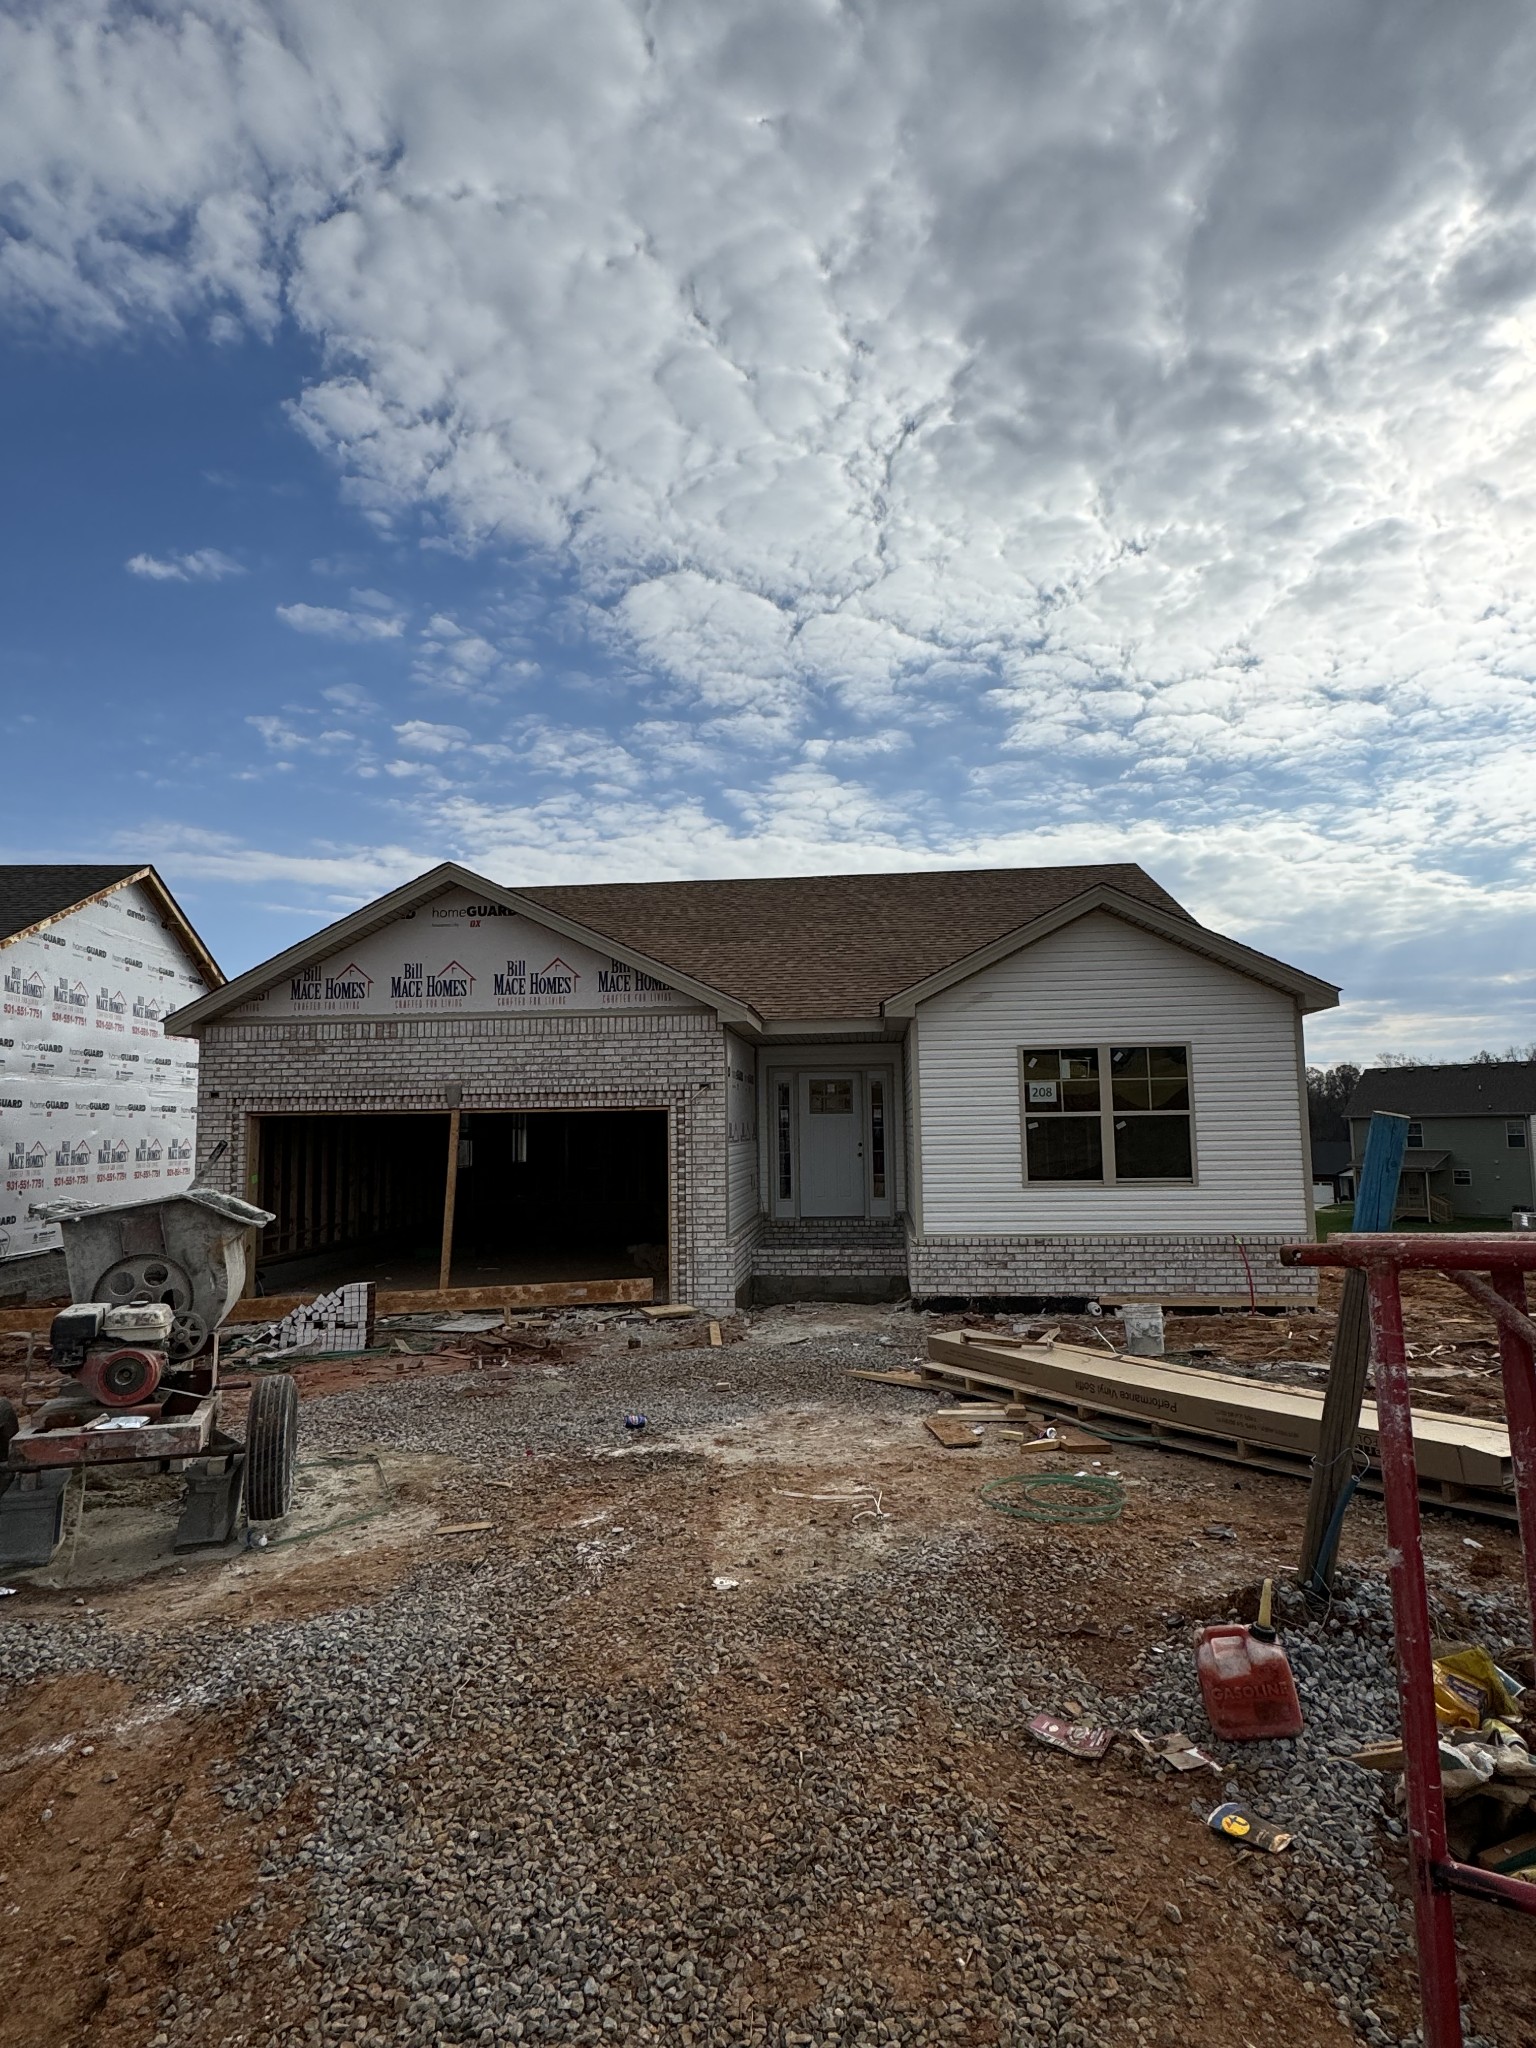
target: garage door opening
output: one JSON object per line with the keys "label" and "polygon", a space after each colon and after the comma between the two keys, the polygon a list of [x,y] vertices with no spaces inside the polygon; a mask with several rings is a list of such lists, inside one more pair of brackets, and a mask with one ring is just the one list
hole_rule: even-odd
{"label": "garage door opening", "polygon": [[[435,1113],[267,1116],[256,1119],[256,1199],[277,1218],[263,1234],[258,1283],[266,1293],[329,1288],[350,1280],[374,1279],[381,1287],[434,1289],[442,1284],[445,1243],[449,1286],[481,1288],[535,1281],[651,1277],[662,1299],[668,1281],[667,1118],[664,1110]],[[449,1204],[448,1151],[456,1123],[457,1155]]]}

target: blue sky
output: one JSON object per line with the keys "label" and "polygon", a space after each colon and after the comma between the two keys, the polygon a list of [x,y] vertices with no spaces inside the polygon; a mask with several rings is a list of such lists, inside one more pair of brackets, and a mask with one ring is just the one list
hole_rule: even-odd
{"label": "blue sky", "polygon": [[1466,1052],[1535,1038],[1536,588],[1536,25],[1520,6],[1195,4],[1164,16],[1112,0],[959,0],[941,16],[916,4],[582,0],[424,15],[393,0],[127,6],[72,0],[0,20],[0,661],[12,758],[5,859],[154,858],[231,972],[446,855],[510,882],[1138,858],[1206,921],[1345,984],[1346,1008],[1311,1027],[1315,1056]]}

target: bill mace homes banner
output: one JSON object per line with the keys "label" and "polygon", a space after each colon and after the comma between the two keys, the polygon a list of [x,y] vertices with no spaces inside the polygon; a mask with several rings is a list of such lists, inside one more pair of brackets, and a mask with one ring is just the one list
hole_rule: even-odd
{"label": "bill mace homes banner", "polygon": [[231,1014],[240,1018],[377,1017],[694,1009],[698,1006],[662,981],[536,923],[522,915],[455,890],[403,916],[338,953],[309,962]]}
{"label": "bill mace homes banner", "polygon": [[59,1227],[31,1217],[32,1205],[70,1198],[94,1202],[135,1201],[181,1191],[192,1183],[195,1154],[198,1048],[193,1041],[165,1037],[163,1018],[205,992],[205,984],[147,891],[133,883],[0,947],[0,1260],[55,1249],[62,1243]]}

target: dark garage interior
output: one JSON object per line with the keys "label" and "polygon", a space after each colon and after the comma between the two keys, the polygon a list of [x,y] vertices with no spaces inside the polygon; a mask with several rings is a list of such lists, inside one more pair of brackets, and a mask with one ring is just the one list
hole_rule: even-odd
{"label": "dark garage interior", "polygon": [[[667,1286],[667,1116],[665,1110],[606,1111],[466,1112],[460,1117],[450,1285],[469,1288],[530,1281],[653,1277],[659,1299]],[[445,1112],[259,1117],[256,1200],[277,1216],[264,1235],[257,1275],[268,1294],[369,1278],[391,1287],[433,1289],[439,1284],[450,1116]]]}

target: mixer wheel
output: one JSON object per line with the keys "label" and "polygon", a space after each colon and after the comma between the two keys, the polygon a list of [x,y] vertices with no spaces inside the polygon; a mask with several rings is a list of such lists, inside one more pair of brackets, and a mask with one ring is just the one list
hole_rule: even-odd
{"label": "mixer wheel", "polygon": [[162,1254],[143,1254],[122,1258],[101,1275],[92,1299],[114,1306],[163,1303],[172,1307],[174,1319],[168,1354],[178,1362],[197,1356],[206,1346],[209,1339],[208,1323],[193,1309],[194,1291],[190,1276],[180,1264]]}
{"label": "mixer wheel", "polygon": [[208,1326],[204,1318],[192,1309],[175,1313],[168,1349],[171,1357],[179,1361],[188,1361],[200,1355],[207,1347],[209,1340]]}
{"label": "mixer wheel", "polygon": [[252,1392],[246,1429],[246,1507],[250,1521],[277,1521],[288,1515],[292,1502],[297,1454],[298,1422],[298,1399],[295,1381],[289,1373],[275,1373],[257,1380]]}

